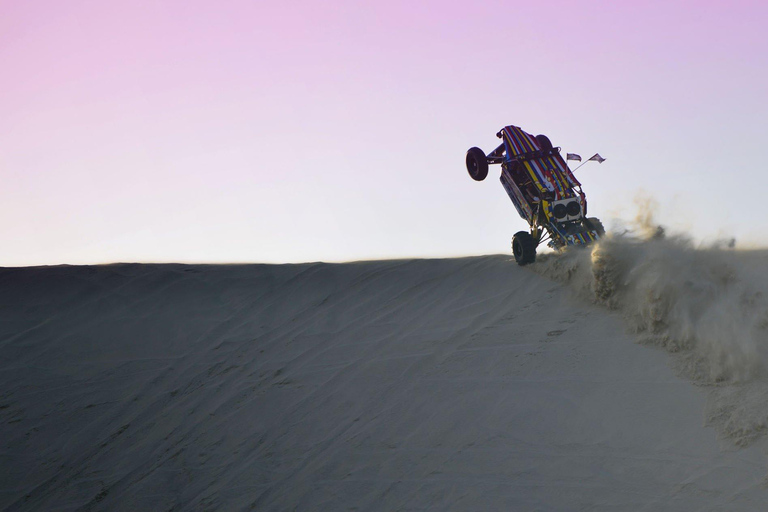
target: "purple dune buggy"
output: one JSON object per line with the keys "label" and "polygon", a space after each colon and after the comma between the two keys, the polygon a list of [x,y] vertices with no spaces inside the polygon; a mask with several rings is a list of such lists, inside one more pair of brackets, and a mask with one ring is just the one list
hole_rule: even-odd
{"label": "purple dune buggy", "polygon": [[587,202],[580,183],[575,177],[560,154],[560,147],[554,147],[545,135],[534,136],[515,126],[506,126],[495,135],[504,141],[487,156],[478,146],[469,149],[466,156],[466,167],[473,180],[482,181],[487,177],[489,164],[501,164],[500,180],[520,215],[530,225],[530,232],[522,231],[515,234],[512,243],[515,260],[521,266],[535,261],[537,245],[548,240],[547,245],[555,249],[573,245],[585,245],[595,241],[605,234],[600,219],[587,217]]}

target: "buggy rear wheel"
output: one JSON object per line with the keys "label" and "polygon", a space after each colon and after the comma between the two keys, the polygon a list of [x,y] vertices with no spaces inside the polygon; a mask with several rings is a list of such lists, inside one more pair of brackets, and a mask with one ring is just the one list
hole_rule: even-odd
{"label": "buggy rear wheel", "polygon": [[535,262],[536,256],[536,249],[537,245],[533,237],[529,232],[521,231],[514,235],[512,242],[512,247],[514,256],[517,263],[522,266],[531,263]]}
{"label": "buggy rear wheel", "polygon": [[466,166],[469,173],[470,177],[476,181],[482,181],[487,177],[488,171],[488,163],[487,158],[483,150],[477,147],[472,147],[467,151],[466,158]]}
{"label": "buggy rear wheel", "polygon": [[583,224],[587,229],[596,231],[601,238],[605,235],[605,231],[604,227],[602,223],[598,218],[595,217],[585,218]]}

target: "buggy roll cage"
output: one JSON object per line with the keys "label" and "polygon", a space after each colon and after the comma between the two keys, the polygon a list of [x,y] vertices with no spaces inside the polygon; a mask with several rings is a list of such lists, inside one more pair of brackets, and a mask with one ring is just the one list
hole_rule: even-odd
{"label": "buggy roll cage", "polygon": [[[542,150],[519,154],[515,157],[509,159],[512,161],[521,161],[550,156],[561,152],[561,147],[550,147],[550,150]],[[486,156],[488,164],[499,164],[503,163],[506,157],[506,151],[505,144],[503,142]],[[502,130],[496,133],[497,138],[502,138]]]}

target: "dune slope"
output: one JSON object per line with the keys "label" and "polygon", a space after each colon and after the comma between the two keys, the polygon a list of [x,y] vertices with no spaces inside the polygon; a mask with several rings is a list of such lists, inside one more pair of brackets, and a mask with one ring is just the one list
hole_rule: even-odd
{"label": "dune slope", "polygon": [[767,467],[760,438],[740,450],[705,425],[708,391],[675,373],[664,350],[635,343],[621,316],[549,279],[581,275],[581,263],[545,261],[528,269],[517,267],[506,255],[459,259],[292,265],[128,265],[0,269],[0,509],[9,510],[487,510],[753,510],[768,497],[762,486]]}

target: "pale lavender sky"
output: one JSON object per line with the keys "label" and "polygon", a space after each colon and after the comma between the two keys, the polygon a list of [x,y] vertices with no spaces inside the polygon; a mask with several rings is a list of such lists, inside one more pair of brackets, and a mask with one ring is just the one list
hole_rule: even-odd
{"label": "pale lavender sky", "polygon": [[634,196],[642,189],[658,199],[660,220],[701,239],[734,235],[742,242],[761,243],[768,221],[761,195],[768,185],[762,149],[768,137],[768,35],[768,6],[762,2],[616,1],[377,2],[343,1],[0,1],[0,240],[0,266],[125,261],[283,262],[419,256],[446,256],[507,252],[512,233],[526,228],[498,182],[498,167],[483,184],[471,181],[464,168],[464,154],[471,145],[493,150],[496,131],[508,123],[549,135],[555,145],[587,157],[598,151],[609,160],[578,170],[594,216],[632,218]]}

